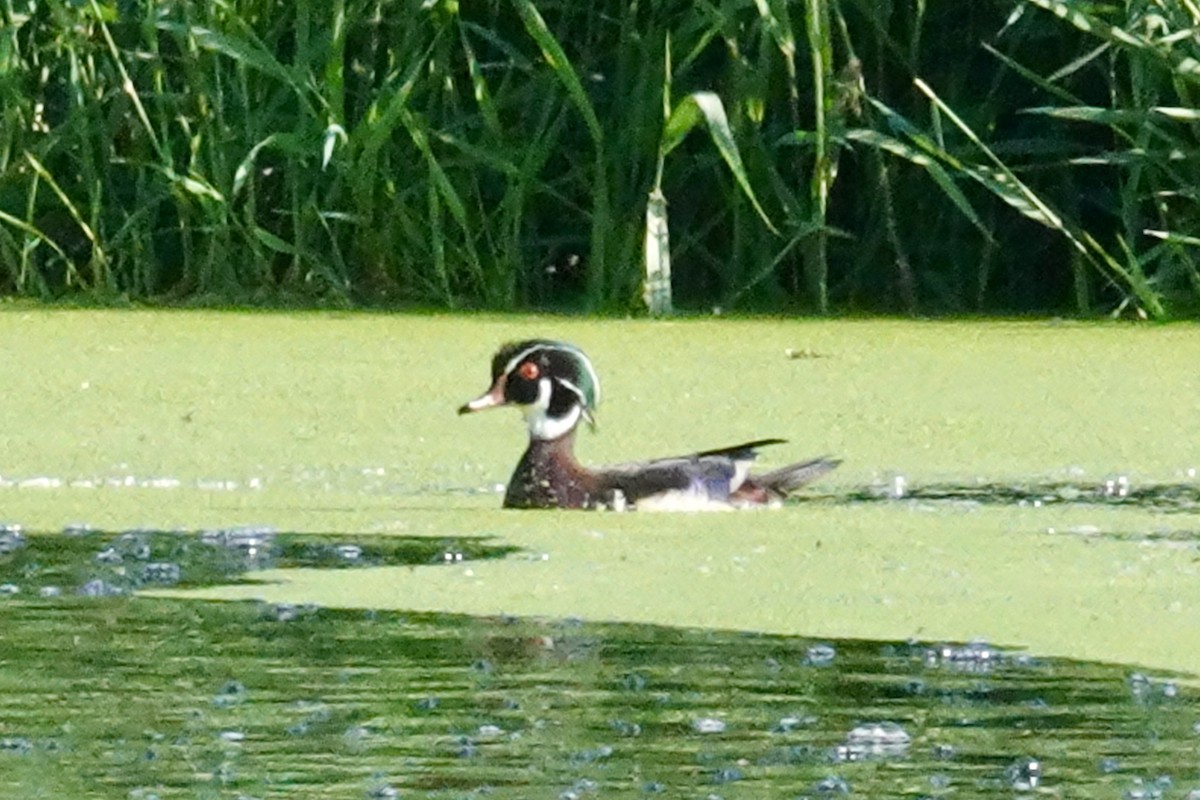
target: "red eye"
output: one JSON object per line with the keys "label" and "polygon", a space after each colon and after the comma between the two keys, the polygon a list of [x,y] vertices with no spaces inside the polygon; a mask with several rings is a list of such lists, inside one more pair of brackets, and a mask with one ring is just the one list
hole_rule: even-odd
{"label": "red eye", "polygon": [[539,377],[540,373],[538,365],[530,360],[521,364],[518,370],[518,374],[523,378],[531,381],[535,380]]}

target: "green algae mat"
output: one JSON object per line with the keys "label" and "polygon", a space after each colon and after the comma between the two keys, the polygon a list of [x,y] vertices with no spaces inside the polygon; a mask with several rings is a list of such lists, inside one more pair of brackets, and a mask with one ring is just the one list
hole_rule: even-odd
{"label": "green algae mat", "polygon": [[[842,639],[987,641],[1049,655],[1195,673],[1200,670],[1197,450],[1189,423],[1200,409],[1200,332],[1193,326],[1142,326],[1056,322],[928,322],[772,320],[586,321],[553,317],[435,316],[35,310],[17,307],[0,312],[0,341],[7,358],[0,491],[3,518],[35,533],[75,526],[201,530],[249,525],[352,536],[485,537],[490,546],[516,549],[504,558],[435,567],[387,566],[349,571],[298,567],[254,572],[250,582],[158,593],[189,597],[242,598],[333,607],[513,615],[717,628]],[[777,511],[700,514],[502,512],[498,492],[525,444],[522,422],[511,410],[458,419],[453,410],[485,387],[490,356],[500,341],[536,336],[567,339],[591,354],[604,386],[598,432],[580,435],[580,459],[596,463],[686,452],[776,435],[791,440],[764,453],[764,467],[825,453],[846,461],[802,500]]]}

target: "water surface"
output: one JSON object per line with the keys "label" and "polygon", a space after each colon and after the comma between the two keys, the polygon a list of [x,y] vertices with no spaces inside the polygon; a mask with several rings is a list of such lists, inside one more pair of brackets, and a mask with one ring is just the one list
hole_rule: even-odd
{"label": "water surface", "polygon": [[[4,519],[24,525],[24,543],[0,553],[0,780],[6,796],[136,797],[645,796],[1006,796],[1034,794],[1183,798],[1197,786],[1195,677],[1200,671],[1197,451],[1182,422],[1195,418],[1200,342],[1193,325],[1143,327],[1039,321],[994,323],[767,320],[586,321],[555,318],[145,312],[48,312],[15,307],[0,314],[0,342],[7,356],[0,500]],[[774,435],[793,440],[763,453],[764,468],[827,452],[846,462],[801,501],[775,513],[688,515],[515,513],[499,511],[499,491],[524,443],[515,413],[456,419],[453,409],[485,388],[488,359],[499,341],[533,335],[575,340],[593,356],[605,387],[598,435],[580,437],[580,457],[593,464],[685,452]]]}
{"label": "water surface", "polygon": [[197,534],[140,532],[28,535],[0,557],[4,619],[0,679],[0,787],[6,797],[447,797],[644,797],[1013,796],[1030,790],[1072,796],[1178,797],[1200,787],[1195,751],[1200,729],[1200,695],[1169,677],[1120,666],[1042,658],[981,644],[821,639],[645,625],[328,609],[313,605],[179,601],[136,597],[128,590],[155,584],[239,580],[240,570],[267,563],[306,564],[353,574],[376,564],[408,561],[444,571],[504,555],[483,542],[414,540],[364,550],[352,539],[234,530]]}

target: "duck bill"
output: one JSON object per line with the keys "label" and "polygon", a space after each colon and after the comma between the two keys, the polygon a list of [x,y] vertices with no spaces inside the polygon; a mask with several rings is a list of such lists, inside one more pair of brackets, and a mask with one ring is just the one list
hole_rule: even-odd
{"label": "duck bill", "polygon": [[458,408],[457,413],[462,415],[508,404],[504,396],[503,381],[498,381],[488,392]]}

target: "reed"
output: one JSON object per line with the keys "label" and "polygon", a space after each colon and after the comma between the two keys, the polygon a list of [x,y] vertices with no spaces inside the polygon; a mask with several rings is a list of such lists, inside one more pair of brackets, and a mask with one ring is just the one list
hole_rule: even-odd
{"label": "reed", "polygon": [[[15,295],[199,303],[232,302],[636,311],[642,309],[648,252],[670,265],[670,299],[681,309],[936,313],[1046,311],[1168,317],[1200,312],[1197,219],[1197,3],[1088,5],[1076,0],[999,0],[882,4],[866,0],[734,0],[573,3],[562,0],[331,0],[234,0],[222,4],[33,0],[0,0],[0,291]],[[684,137],[694,124],[710,133]]]}

